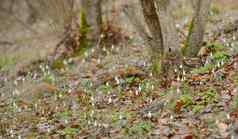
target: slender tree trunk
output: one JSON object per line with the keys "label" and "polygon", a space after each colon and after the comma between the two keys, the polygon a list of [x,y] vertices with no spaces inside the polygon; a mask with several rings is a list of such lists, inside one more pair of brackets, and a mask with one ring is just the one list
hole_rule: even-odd
{"label": "slender tree trunk", "polygon": [[194,14],[191,25],[190,26],[187,42],[186,56],[193,57],[197,56],[197,55],[199,51],[202,46],[205,29],[208,17],[209,11],[209,9],[211,5],[211,0],[193,0],[192,3],[194,10],[195,8]]}

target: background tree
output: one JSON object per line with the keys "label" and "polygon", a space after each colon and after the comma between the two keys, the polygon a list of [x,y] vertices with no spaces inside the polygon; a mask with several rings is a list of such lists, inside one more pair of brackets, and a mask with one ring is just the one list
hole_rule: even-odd
{"label": "background tree", "polygon": [[187,38],[186,51],[186,56],[194,57],[197,56],[197,55],[199,51],[202,46],[205,29],[208,17],[209,11],[211,4],[212,1],[210,0],[192,0],[192,5],[195,10],[194,9],[194,13],[192,21],[189,29],[189,33]]}
{"label": "background tree", "polygon": [[102,4],[101,6],[102,0],[81,0],[81,6],[80,6],[83,11],[85,12],[87,21],[90,27],[91,36],[95,39],[98,38],[94,36],[99,36],[101,31],[102,23]]}
{"label": "background tree", "polygon": [[152,48],[152,67],[155,75],[159,75],[160,79],[164,80],[163,79],[169,80],[171,79],[167,77],[173,77],[174,69],[178,67],[181,63],[181,56],[179,44],[178,37],[174,24],[174,21],[172,16],[170,7],[171,1],[169,0],[140,0],[141,6],[142,8],[145,21],[150,33],[149,33],[152,39],[152,43],[150,43]]}

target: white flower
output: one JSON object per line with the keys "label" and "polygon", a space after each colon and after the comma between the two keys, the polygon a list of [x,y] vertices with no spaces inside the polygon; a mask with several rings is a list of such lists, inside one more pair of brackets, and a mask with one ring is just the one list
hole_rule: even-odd
{"label": "white flower", "polygon": [[232,39],[233,40],[235,41],[236,40],[236,36],[233,36]]}
{"label": "white flower", "polygon": [[149,111],[147,115],[148,118],[151,118],[152,117],[152,113]]}
{"label": "white flower", "polygon": [[137,89],[135,92],[136,97],[138,94],[139,96],[139,93]]}
{"label": "white flower", "polygon": [[108,102],[108,104],[112,103],[112,99],[113,98],[109,97]]}
{"label": "white flower", "polygon": [[138,89],[140,93],[142,90],[141,86],[140,85]]}
{"label": "white flower", "polygon": [[120,121],[121,119],[122,121],[123,117],[120,113],[119,118]]}
{"label": "white flower", "polygon": [[116,76],[115,75],[115,80],[117,85],[121,84],[120,83],[120,81],[118,77]]}

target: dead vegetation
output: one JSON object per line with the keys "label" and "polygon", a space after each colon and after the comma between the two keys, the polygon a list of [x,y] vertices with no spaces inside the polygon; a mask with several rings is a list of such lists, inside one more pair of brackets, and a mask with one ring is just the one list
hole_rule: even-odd
{"label": "dead vegetation", "polygon": [[[154,76],[154,68],[160,68],[153,64],[149,55],[170,52],[170,48],[175,52],[186,45],[186,37],[189,33],[189,28],[192,22],[191,13],[188,9],[190,16],[181,15],[181,20],[178,12],[174,22],[177,24],[172,24],[170,15],[174,15],[166,6],[181,8],[185,0],[178,0],[177,5],[171,1],[166,1],[165,5],[157,4],[164,1],[156,0],[157,6],[142,0],[138,3],[123,1],[112,2],[99,0],[94,3],[102,2],[102,20],[94,23],[102,25],[98,36],[93,36],[86,18],[87,12],[77,9],[73,3],[78,1],[50,0],[41,0],[37,2],[29,0],[22,2],[15,1],[12,12],[16,12],[19,7],[15,5],[21,3],[25,9],[33,12],[23,18],[20,17],[22,23],[14,22],[17,26],[8,24],[10,29],[0,38],[4,55],[0,55],[0,138],[180,138],[184,139],[195,138],[237,138],[237,115],[238,100],[237,94],[238,76],[237,71],[238,59],[236,19],[228,25],[220,21],[229,19],[231,15],[227,17],[216,11],[221,9],[212,9],[208,14],[217,14],[209,20],[202,45],[198,57],[185,59],[183,64],[175,61],[181,60],[169,55],[164,60],[162,64],[164,68],[159,76]],[[17,43],[13,34],[17,32],[16,37],[32,29],[38,33],[43,32],[47,30],[57,37],[55,42],[49,35],[43,36],[50,40],[47,45],[40,39],[34,43],[34,46],[24,46],[14,49],[9,47],[16,45],[20,46],[28,42],[23,39],[23,43]],[[114,9],[106,11],[109,3],[123,4]],[[178,35],[174,40],[164,33],[173,34],[173,30]],[[35,35],[31,31],[29,40],[33,42]],[[156,16],[156,21],[151,21],[148,16]],[[158,23],[158,16],[162,16],[162,23]],[[5,2],[4,7],[9,1],[2,0],[1,4]],[[174,75],[164,73],[171,70]],[[28,27],[21,30],[23,23]],[[218,17],[223,20],[212,20]],[[128,27],[122,26],[121,23],[125,23]],[[156,51],[161,47],[162,52]],[[153,15],[149,11],[153,8]],[[84,45],[88,49],[81,49]],[[162,42],[157,42],[159,37]],[[37,49],[41,45],[46,46]],[[13,77],[11,72],[16,73]],[[3,17],[2,11],[0,16]],[[144,11],[144,19],[142,15]]]}

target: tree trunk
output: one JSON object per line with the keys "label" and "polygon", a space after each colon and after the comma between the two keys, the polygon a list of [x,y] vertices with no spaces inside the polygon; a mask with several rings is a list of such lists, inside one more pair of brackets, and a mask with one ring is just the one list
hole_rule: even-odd
{"label": "tree trunk", "polygon": [[152,46],[157,52],[162,54],[163,52],[164,47],[163,44],[163,39],[161,29],[160,20],[157,14],[155,5],[154,4],[154,0],[141,0],[141,4],[144,16],[145,21],[147,25],[153,40],[154,41],[156,42],[156,46]]}
{"label": "tree trunk", "polygon": [[163,37],[163,42],[166,54],[168,52],[178,52],[180,50],[179,43],[179,39],[178,34],[175,27],[175,23],[173,17],[171,13],[172,12],[171,5],[171,0],[155,0],[157,7],[159,18],[160,18]]}
{"label": "tree trunk", "polygon": [[154,73],[157,73],[162,80],[169,80],[175,76],[173,76],[174,72],[174,68],[178,68],[176,67],[181,64],[181,55],[180,51],[178,35],[176,31],[174,21],[171,13],[172,9],[170,9],[170,0],[140,0],[143,11],[145,21],[147,25],[150,32],[150,34],[152,38],[152,66]]}
{"label": "tree trunk", "polygon": [[90,31],[90,37],[91,39],[95,39],[96,37],[96,39],[100,36],[102,24],[102,13],[101,4],[102,0],[81,0],[81,7],[84,11],[86,14],[87,21],[90,27],[89,33]]}
{"label": "tree trunk", "polygon": [[209,9],[211,5],[211,0],[192,0],[193,8],[195,9],[194,14],[191,25],[190,26],[186,47],[187,47],[185,55],[189,57],[196,57],[199,51],[202,46],[205,29],[209,12]]}
{"label": "tree trunk", "polygon": [[160,22],[162,30],[163,37],[164,55],[163,66],[161,70],[162,70],[162,73],[165,73],[164,76],[166,79],[164,80],[171,80],[173,77],[174,79],[174,70],[178,68],[182,63],[182,56],[179,43],[179,39],[178,34],[175,27],[175,22],[174,20],[171,12],[173,11],[171,8],[171,0],[155,0],[155,1],[157,8],[157,12],[161,22]]}
{"label": "tree trunk", "polygon": [[152,36],[152,41],[150,41],[151,49],[151,61],[153,65],[152,66],[153,74],[156,76],[160,75],[162,66],[164,48],[163,44],[163,40],[160,23],[160,20],[157,14],[156,9],[154,2],[154,0],[140,0],[142,9],[143,11],[144,18],[150,33],[151,38]]}

